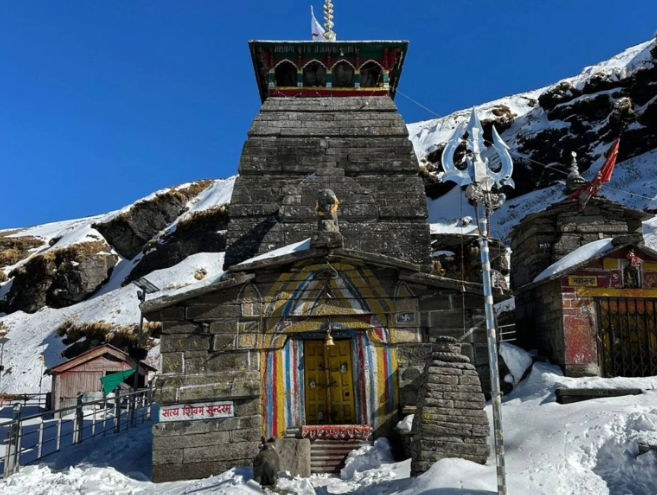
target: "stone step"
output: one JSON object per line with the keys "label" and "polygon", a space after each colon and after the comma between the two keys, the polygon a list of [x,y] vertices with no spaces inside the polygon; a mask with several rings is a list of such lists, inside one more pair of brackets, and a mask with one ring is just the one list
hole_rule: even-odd
{"label": "stone step", "polygon": [[311,473],[337,473],[344,467],[345,461],[349,453],[365,445],[371,445],[371,442],[359,440],[342,440],[320,439],[311,440]]}
{"label": "stone step", "polygon": [[601,389],[597,388],[585,389],[565,389],[561,388],[556,390],[556,399],[559,404],[568,404],[581,401],[596,399],[622,396],[629,395],[638,395],[642,393],[642,389],[635,389],[631,388],[625,389],[620,388],[614,389]]}

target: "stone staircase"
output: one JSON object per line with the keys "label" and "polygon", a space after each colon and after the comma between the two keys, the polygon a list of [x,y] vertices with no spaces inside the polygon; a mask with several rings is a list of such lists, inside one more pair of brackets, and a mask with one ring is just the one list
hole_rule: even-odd
{"label": "stone staircase", "polygon": [[338,473],[344,467],[346,458],[350,452],[366,445],[371,445],[371,442],[353,439],[351,440],[340,440],[316,439],[311,442],[311,471],[313,474],[328,473]]}
{"label": "stone staircase", "polygon": [[[316,438],[311,441],[311,474],[334,473],[338,473],[344,467],[346,458],[350,452],[364,446],[372,445],[372,442],[358,439],[340,440]],[[298,428],[286,430],[285,438],[300,438],[300,432]]]}

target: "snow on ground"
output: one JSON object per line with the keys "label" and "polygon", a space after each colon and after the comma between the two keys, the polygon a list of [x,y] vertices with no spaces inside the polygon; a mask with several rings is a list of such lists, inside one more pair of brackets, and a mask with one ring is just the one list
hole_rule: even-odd
{"label": "snow on ground", "polygon": [[[8,330],[9,343],[5,345],[4,364],[8,371],[3,376],[1,391],[22,392],[33,392],[50,389],[50,377],[42,377],[42,368],[38,358],[42,352],[45,356],[45,368],[53,366],[63,360],[60,354],[64,348],[60,338],[55,335],[55,330],[68,319],[73,319],[77,322],[105,321],[119,325],[138,324],[139,313],[135,286],[122,287],[124,281],[144,255],[140,254],[132,260],[121,259],[114,268],[110,278],[93,297],[81,303],[62,309],[44,308],[34,314],[18,312],[8,315],[0,315],[0,322],[3,330]],[[44,241],[44,245],[34,250],[30,257],[48,250],[66,247],[83,242],[104,241],[103,236],[91,226],[95,223],[108,221],[119,214],[127,212],[138,202],[151,199],[171,189],[167,188],[156,192],[134,203],[114,212],[79,219],[57,222],[21,229],[8,237],[34,236]],[[208,272],[202,282],[206,284],[213,283],[222,275],[223,253],[200,253],[190,257],[174,267],[149,274],[148,278],[162,289],[162,294],[170,294],[198,281],[194,276],[201,268]],[[196,213],[229,203],[236,176],[225,179],[218,179],[186,204],[186,211],[169,227],[174,229],[178,222]],[[10,290],[13,280],[0,285],[0,299]],[[4,268],[5,273],[26,262],[29,257],[14,265]],[[151,359],[157,358],[158,348],[151,351]],[[191,184],[182,184],[174,189],[181,189]]]}
{"label": "snow on ground", "polygon": [[[527,379],[523,381],[503,400],[508,494],[563,495],[654,495],[657,491],[657,455],[652,452],[638,456],[638,441],[657,444],[657,377],[608,379],[598,378],[565,378],[558,368],[544,363],[535,363]],[[149,423],[123,434],[114,435],[67,449],[50,457],[43,464],[25,467],[17,474],[0,482],[0,491],[3,495],[126,494],[161,494],[178,495],[196,493],[228,495],[249,495],[264,493],[253,481],[250,468],[239,468],[202,480],[156,484],[149,482],[151,449]],[[352,494],[357,495],[495,495],[496,491],[495,464],[492,456],[484,466],[458,459],[445,459],[435,464],[430,471],[415,479],[409,477],[410,461],[392,463],[386,442],[382,442],[353,454],[341,477],[320,475],[304,480],[284,477],[278,486],[298,495]],[[589,387],[636,387],[646,390],[642,395],[608,398],[563,405],[556,403],[554,391],[559,387],[584,388]],[[485,408],[490,416],[490,404]]]}
{"label": "snow on ground", "polygon": [[[610,184],[603,185],[601,195],[636,209],[657,209],[657,178],[645,172],[654,167],[657,156],[657,149],[617,164]],[[480,117],[484,121],[494,117],[493,110],[506,106],[515,119],[511,127],[502,133],[502,137],[512,150],[512,155],[517,159],[521,141],[549,128],[569,127],[569,123],[548,120],[546,111],[535,104],[538,96],[550,88],[545,88],[503,98],[476,107]],[[563,185],[556,184],[550,187],[532,192],[508,201],[491,217],[491,232],[496,238],[504,240],[516,224],[527,215],[540,211],[552,204],[564,199]],[[579,74],[555,83],[552,88],[565,81],[580,89],[594,76],[601,75],[609,80],[617,80],[628,77],[648,63],[651,58],[650,51],[656,42],[652,40],[630,48],[608,60],[586,68]],[[467,216],[475,218],[474,211],[457,186],[436,200],[428,200],[429,218],[432,233],[476,234],[476,221],[465,226],[460,220]],[[445,144],[457,125],[469,119],[470,109],[466,109],[441,118],[408,125],[409,134],[417,156],[421,160]],[[607,147],[600,145],[590,153],[599,157],[583,175],[589,181],[603,164]],[[657,237],[649,239],[653,246],[657,246]],[[483,156],[495,159],[488,149]],[[640,113],[642,109],[634,109]]]}
{"label": "snow on ground", "polygon": [[[63,248],[76,244],[84,242],[89,242],[104,241],[103,237],[98,231],[91,227],[92,224],[104,218],[104,214],[80,219],[57,222],[31,227],[17,232],[7,236],[9,238],[31,236],[41,239],[45,244],[32,250],[30,256],[13,265],[8,266],[1,268],[7,275],[14,269],[26,263],[32,256],[43,253],[49,250]],[[3,286],[0,290],[0,297],[3,297],[6,292],[9,288]],[[11,282],[4,283],[5,286]]]}
{"label": "snow on ground", "polygon": [[[4,360],[5,369],[12,371],[3,375],[1,391],[22,392],[38,392],[40,380],[42,390],[50,390],[50,377],[41,377],[43,369],[38,356],[43,353],[45,357],[45,369],[64,361],[60,354],[64,348],[60,338],[55,335],[55,330],[68,319],[73,319],[77,322],[104,321],[121,325],[137,323],[140,315],[137,296],[137,288],[131,284],[108,292],[101,291],[90,299],[70,307],[61,309],[44,308],[33,314],[18,312],[2,317],[0,321],[8,332],[7,337],[11,340],[5,345]],[[213,279],[223,273],[223,253],[199,253],[189,257],[174,267],[155,271],[148,275],[148,279],[162,289],[163,294],[171,293],[175,287],[184,286],[197,282],[195,275],[198,270],[203,269],[207,272],[206,279]]]}
{"label": "snow on ground", "polygon": [[519,383],[525,372],[533,363],[533,358],[528,352],[518,347],[507,342],[501,342],[499,348],[499,353],[511,373],[504,378],[506,381],[515,385]]}
{"label": "snow on ground", "polygon": [[396,429],[403,432],[409,432],[412,430],[412,426],[415,414],[411,414],[407,416],[402,420],[397,423],[396,428]]}
{"label": "snow on ground", "polygon": [[[654,168],[657,161],[657,149],[616,164],[610,183],[603,185],[599,195],[637,210],[657,210],[657,176],[645,172]],[[537,190],[509,200],[491,216],[491,233],[496,238],[505,240],[513,228],[527,215],[541,211],[553,204],[565,199],[563,192],[564,186],[561,182],[549,187]],[[428,199],[429,219],[432,233],[445,233],[471,235],[478,234],[474,210],[459,187],[455,187],[446,194],[434,200]],[[644,221],[644,232],[646,244],[657,250],[657,219]],[[588,181],[592,178],[604,161],[604,156],[583,175]],[[461,221],[465,217],[467,226]]]}
{"label": "snow on ground", "polygon": [[[127,213],[138,203],[150,200],[171,190],[171,188],[166,188],[155,192],[121,209],[107,213],[78,219],[56,222],[20,229],[7,237],[19,237],[32,236],[43,240],[44,245],[33,250],[29,257],[13,265],[2,268],[7,275],[15,268],[24,264],[34,255],[43,253],[52,249],[59,249],[84,242],[105,241],[104,237],[97,230],[92,227],[93,224],[107,222],[121,214]],[[171,233],[180,221],[189,218],[196,213],[229,203],[231,197],[236,176],[225,179],[217,179],[197,196],[192,198],[186,205],[186,211],[179,217],[166,229],[167,233]],[[0,298],[8,291],[9,287],[0,286]],[[172,189],[182,189],[191,185],[190,183],[177,186]],[[132,260],[132,267],[140,260],[141,254],[138,259]],[[131,263],[127,260],[121,260],[125,265]],[[12,281],[8,281],[5,286]]]}
{"label": "snow on ground", "polygon": [[[563,79],[551,86],[498,99],[478,106],[477,111],[481,120],[494,120],[498,118],[494,112],[504,106],[514,116],[513,126],[502,135],[503,139],[516,133],[521,127],[525,126],[524,132],[534,133],[546,127],[570,126],[561,122],[548,122],[545,115],[533,115],[545,113],[537,105],[537,99],[543,92],[564,82],[571,84],[580,90],[593,76],[601,74],[610,80],[619,80],[630,76],[651,60],[650,51],[656,41],[651,40],[629,48],[617,55],[600,63],[587,67],[578,75]],[[446,142],[459,124],[468,121],[471,109],[464,109],[440,118],[407,125],[417,158],[423,159]],[[506,142],[514,149],[514,140]]]}
{"label": "snow on ground", "polygon": [[499,317],[502,313],[514,311],[515,309],[515,298],[512,297],[501,302],[494,304],[495,314]]}

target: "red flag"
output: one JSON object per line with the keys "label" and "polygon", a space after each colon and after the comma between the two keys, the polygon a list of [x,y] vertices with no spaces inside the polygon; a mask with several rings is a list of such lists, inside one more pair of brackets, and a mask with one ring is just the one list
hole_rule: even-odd
{"label": "red flag", "polygon": [[601,188],[603,184],[610,181],[616,161],[619,149],[620,138],[614,144],[607,156],[606,161],[592,180],[567,198],[569,200],[579,198],[579,212],[583,211],[591,197],[597,193]]}

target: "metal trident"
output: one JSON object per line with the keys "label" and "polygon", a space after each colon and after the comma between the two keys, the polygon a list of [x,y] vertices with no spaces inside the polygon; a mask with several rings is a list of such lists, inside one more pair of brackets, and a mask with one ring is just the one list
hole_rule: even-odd
{"label": "metal trident", "polygon": [[[493,146],[501,160],[501,169],[496,172],[490,168],[488,158],[481,158],[481,153],[487,148],[484,144],[482,125],[474,108],[467,126],[463,123],[459,124],[450,138],[442,155],[442,162],[445,173],[442,181],[452,181],[462,186],[472,183],[481,183],[484,178],[489,177],[499,187],[506,185],[516,187],[511,177],[513,169],[513,163],[509,152],[509,148],[499,135],[497,131],[493,125]],[[466,170],[461,170],[454,165],[454,154],[460,143],[465,129],[468,134],[467,145],[472,154],[466,157]]]}
{"label": "metal trident", "polygon": [[505,195],[493,190],[504,185],[515,187],[512,178],[513,164],[508,148],[493,126],[493,147],[501,159],[500,171],[491,170],[488,159],[481,158],[481,154],[485,149],[482,126],[474,108],[470,120],[465,129],[468,133],[467,143],[469,152],[466,158],[466,167],[463,171],[454,165],[453,155],[461,142],[464,127],[461,123],[450,138],[442,156],[442,161],[445,172],[441,180],[455,182],[460,186],[467,186],[466,197],[476,204],[482,270],[487,332],[494,434],[497,472],[498,495],[507,495],[503,426],[502,421],[501,396],[493,295],[488,241],[489,231],[488,219],[491,211],[501,206],[505,199]]}

